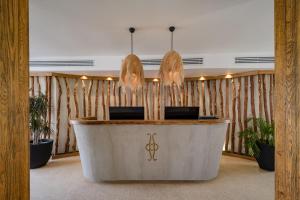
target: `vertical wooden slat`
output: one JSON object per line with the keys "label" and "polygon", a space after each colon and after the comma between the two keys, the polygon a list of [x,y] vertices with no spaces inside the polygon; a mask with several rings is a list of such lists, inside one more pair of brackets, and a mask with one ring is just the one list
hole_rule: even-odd
{"label": "vertical wooden slat", "polygon": [[[244,129],[247,129],[248,125],[248,119],[247,121],[248,115],[248,93],[249,83],[248,78],[246,75],[244,78],[244,104],[243,121]],[[247,156],[248,152],[248,148],[246,147],[245,147],[245,153]],[[247,138],[245,138],[245,143],[247,140]]]}
{"label": "vertical wooden slat", "polygon": [[182,106],[185,106],[186,105],[185,96],[185,81],[182,85],[181,90],[182,102]]}
{"label": "vertical wooden slat", "polygon": [[[110,101],[111,89],[110,91],[111,87],[111,81],[107,81],[107,99],[106,108],[109,109],[110,105]],[[109,120],[109,113],[106,114],[106,119]]]}
{"label": "vertical wooden slat", "polygon": [[192,106],[195,106],[195,101],[194,88],[194,81],[191,81],[191,100]]}
{"label": "vertical wooden slat", "polygon": [[259,101],[259,117],[261,118],[263,117],[263,113],[262,108],[263,110],[262,95],[262,80],[261,75],[258,75],[258,91],[259,95],[258,93]]}
{"label": "vertical wooden slat", "polygon": [[35,86],[34,88],[35,83],[34,76],[32,76],[31,79],[31,96],[34,96],[35,94]]}
{"label": "vertical wooden slat", "polygon": [[1,89],[0,98],[0,200],[29,200],[29,135],[28,120],[29,94],[28,90],[29,86],[29,57],[28,14],[28,0],[16,1],[18,0],[9,0],[5,1],[0,1],[0,84]]}
{"label": "vertical wooden slat", "polygon": [[62,91],[62,89],[59,78],[57,77],[55,77],[57,82],[58,96],[57,100],[57,104],[56,121],[56,135],[55,150],[55,154],[58,154],[59,137],[60,135],[60,112]]}
{"label": "vertical wooden slat", "polygon": [[[198,104],[197,104],[200,108],[201,110],[200,103],[200,86],[199,88],[200,81],[197,81],[196,84],[197,92],[198,96],[197,97],[198,99],[197,100]],[[199,111],[200,113],[200,110]]]}
{"label": "vertical wooden slat", "polygon": [[216,84],[216,80],[214,80],[212,81],[213,85],[213,114],[216,115],[217,115],[218,111],[217,110],[217,91]]}
{"label": "vertical wooden slat", "polygon": [[41,93],[41,86],[39,76],[37,76],[38,92],[39,96]]}
{"label": "vertical wooden slat", "polygon": [[269,86],[270,84],[269,97],[269,102],[270,112],[270,116],[271,122],[274,122],[274,118],[273,107],[273,75],[270,75],[270,81]]}
{"label": "vertical wooden slat", "polygon": [[[226,119],[229,119],[230,115],[229,117],[229,79],[226,79],[226,83],[225,98],[225,111]],[[228,123],[227,126],[226,136],[225,145],[225,151],[228,151],[229,149],[229,145],[230,133],[230,129],[231,123]]]}
{"label": "vertical wooden slat", "polygon": [[155,88],[156,90],[155,85],[156,85],[154,81],[152,84],[152,120],[155,120],[155,93],[156,91]]}
{"label": "vertical wooden slat", "polygon": [[86,114],[86,86],[84,80],[80,80],[82,81],[82,89],[83,103],[83,113],[84,117],[88,116]]}
{"label": "vertical wooden slat", "polygon": [[[51,110],[52,106],[52,76],[49,76],[48,79],[48,93],[47,91],[48,97],[48,106],[49,104],[47,113],[48,115],[48,124],[50,128],[51,126],[51,122],[52,108]],[[48,138],[50,138],[50,134],[48,134]]]}
{"label": "vertical wooden slat", "polygon": [[300,122],[300,51],[300,1],[296,0],[275,0],[275,55],[276,59],[275,70],[275,97],[274,101],[275,117],[275,163],[275,200],[300,200]]}
{"label": "vertical wooden slat", "polygon": [[176,89],[178,101],[178,105],[181,106],[182,106],[181,94],[180,87],[181,86],[176,86]]}
{"label": "vertical wooden slat", "polygon": [[70,89],[68,81],[66,77],[64,77],[64,80],[66,88],[66,94],[67,100],[66,98],[67,106],[67,116],[68,120],[67,125],[67,136],[65,144],[65,153],[69,152],[70,140],[70,136],[71,126],[70,121],[71,115],[70,98]]}
{"label": "vertical wooden slat", "polygon": [[160,100],[161,98],[160,84],[159,81],[157,85],[159,86],[157,86],[158,90],[158,96],[157,94],[158,102],[158,120],[162,119],[161,118],[160,116],[161,114],[160,115],[161,111],[160,113],[161,108],[161,104],[160,106],[161,102]]}
{"label": "vertical wooden slat", "polygon": [[265,76],[263,73],[262,77],[262,81],[263,93],[263,102],[264,106],[265,118],[268,123],[269,121],[269,116],[268,111],[267,98],[266,87]]}
{"label": "vertical wooden slat", "polygon": [[[79,117],[79,113],[78,98],[78,83],[79,79],[75,79],[73,94],[75,109],[75,118],[78,119]],[[75,136],[73,139],[72,151],[76,151],[77,141]]]}
{"label": "vertical wooden slat", "polygon": [[171,97],[173,97],[172,93],[171,86],[167,86],[168,88],[169,98],[170,96],[169,100],[170,98],[170,106],[173,106],[173,98]]}
{"label": "vertical wooden slat", "polygon": [[213,115],[213,107],[212,103],[213,105],[212,94],[210,84],[210,80],[208,80],[207,83],[207,88],[209,96],[209,109],[210,115]]}
{"label": "vertical wooden slat", "polygon": [[102,84],[102,92],[101,90],[102,96],[102,104],[103,116],[103,120],[106,120],[106,113],[105,98],[105,82],[103,79]]}
{"label": "vertical wooden slat", "polygon": [[175,103],[177,102],[176,99],[176,90],[174,89],[175,85],[176,84],[172,84],[171,88],[172,86],[172,96],[173,102],[173,106],[174,106],[178,105]]}
{"label": "vertical wooden slat", "polygon": [[118,86],[118,92],[119,102],[118,106],[121,106],[122,104],[122,87],[120,86]]}
{"label": "vertical wooden slat", "polygon": [[256,132],[257,130],[256,116],[255,101],[255,95],[254,76],[250,76],[250,82],[251,98],[251,110],[253,121],[253,127]]}
{"label": "vertical wooden slat", "polygon": [[[242,131],[243,129],[242,117],[241,106],[241,87],[242,83],[241,81],[241,77],[238,78],[237,91],[237,106],[238,116],[238,120],[239,130]],[[238,148],[238,153],[241,154],[242,152],[242,141],[243,143],[242,137],[239,137]]]}
{"label": "vertical wooden slat", "polygon": [[220,110],[221,118],[224,118],[224,107],[223,92],[222,85],[223,79],[220,79],[219,82],[219,88],[220,102]]}
{"label": "vertical wooden slat", "polygon": [[88,90],[88,116],[92,116],[92,104],[91,99],[93,84],[93,80],[90,80],[90,82]]}
{"label": "vertical wooden slat", "polygon": [[96,84],[96,88],[95,101],[95,110],[94,114],[95,112],[95,117],[99,116],[98,115],[98,111],[99,97],[99,88],[100,80],[97,80]]}
{"label": "vertical wooden slat", "polygon": [[116,106],[116,83],[117,82],[113,81],[113,105]]}
{"label": "vertical wooden slat", "polygon": [[149,86],[149,82],[146,82],[146,85],[145,90],[146,88],[145,97],[145,103],[147,116],[146,117],[148,121],[150,118],[149,111],[148,96]]}
{"label": "vertical wooden slat", "polygon": [[236,80],[232,79],[232,114],[231,131],[231,152],[235,152],[235,133],[236,117],[236,88],[235,81]]}
{"label": "vertical wooden slat", "polygon": [[186,106],[189,106],[189,83],[190,82],[186,81],[186,92],[185,97],[186,95],[186,101],[185,99],[186,103]]}
{"label": "vertical wooden slat", "polygon": [[201,81],[201,89],[202,101],[203,111],[203,115],[206,116],[206,107],[205,92],[205,81]]}

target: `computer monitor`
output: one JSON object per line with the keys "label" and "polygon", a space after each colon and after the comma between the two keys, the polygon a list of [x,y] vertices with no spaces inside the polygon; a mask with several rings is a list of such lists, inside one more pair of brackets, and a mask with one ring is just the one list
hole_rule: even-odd
{"label": "computer monitor", "polygon": [[199,107],[167,107],[169,106],[165,107],[165,119],[168,120],[173,120],[177,119],[184,120],[197,120],[199,115]]}
{"label": "computer monitor", "polygon": [[144,120],[144,107],[109,107],[110,120]]}

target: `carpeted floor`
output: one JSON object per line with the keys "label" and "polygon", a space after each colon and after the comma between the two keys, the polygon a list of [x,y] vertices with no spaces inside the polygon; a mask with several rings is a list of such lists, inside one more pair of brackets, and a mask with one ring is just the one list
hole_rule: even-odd
{"label": "carpeted floor", "polygon": [[221,164],[219,176],[215,179],[210,181],[190,182],[140,182],[94,183],[85,180],[82,174],[79,157],[74,157],[50,161],[47,166],[39,169],[31,170],[31,200],[274,200],[274,173],[260,170],[255,162],[231,157],[223,156]]}

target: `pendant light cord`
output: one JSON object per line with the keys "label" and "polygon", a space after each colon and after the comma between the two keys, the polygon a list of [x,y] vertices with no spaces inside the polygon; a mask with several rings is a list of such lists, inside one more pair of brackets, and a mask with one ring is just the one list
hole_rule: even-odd
{"label": "pendant light cord", "polygon": [[171,32],[171,52],[173,49],[173,32]]}
{"label": "pendant light cord", "polygon": [[133,33],[131,33],[131,54],[133,54]]}

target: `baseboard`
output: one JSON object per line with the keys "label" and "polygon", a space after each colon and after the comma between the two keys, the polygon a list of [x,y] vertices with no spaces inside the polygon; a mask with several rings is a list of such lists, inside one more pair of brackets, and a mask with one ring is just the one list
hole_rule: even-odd
{"label": "baseboard", "polygon": [[64,153],[58,154],[52,156],[52,159],[59,159],[69,157],[75,156],[79,156],[79,151],[75,151],[77,152]]}
{"label": "baseboard", "polygon": [[227,156],[236,157],[249,160],[255,161],[255,158],[247,155],[243,155],[239,154],[226,151],[223,151],[222,154]]}

